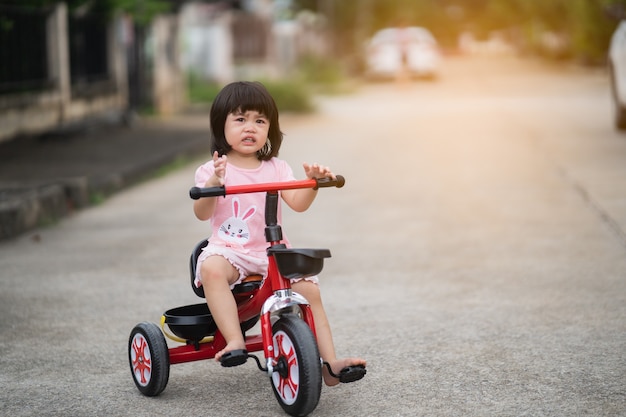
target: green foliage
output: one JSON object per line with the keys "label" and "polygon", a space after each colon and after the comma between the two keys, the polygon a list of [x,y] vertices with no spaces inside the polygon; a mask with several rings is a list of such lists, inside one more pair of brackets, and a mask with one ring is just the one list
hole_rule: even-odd
{"label": "green foliage", "polygon": [[182,168],[190,163],[191,158],[184,156],[177,156],[175,159],[159,167],[155,172],[147,174],[144,180],[149,180],[154,178],[163,177]]}
{"label": "green foliage", "polygon": [[280,112],[284,112],[307,113],[313,111],[314,107],[311,93],[304,82],[294,79],[289,80],[271,81],[262,81],[274,99]]}
{"label": "green foliage", "polygon": [[157,14],[169,12],[172,7],[172,2],[167,0],[67,0],[63,1],[57,0],[3,0],[1,5],[10,5],[30,8],[50,7],[60,2],[66,3],[70,12],[91,12],[108,16],[112,15],[116,12],[123,12],[129,14],[138,25],[147,25]]}
{"label": "green foliage", "polygon": [[98,205],[102,203],[106,200],[106,198],[104,194],[100,192],[93,192],[89,194],[89,203],[92,205]]}
{"label": "green foliage", "polygon": [[301,58],[299,65],[299,71],[302,82],[319,92],[324,93],[334,93],[340,90],[344,79],[343,73],[339,62],[328,58],[314,55],[308,55]]}
{"label": "green foliage", "polygon": [[[338,61],[329,58],[312,55],[307,55],[300,60],[298,70],[292,78],[273,80],[261,80],[273,97],[280,111],[303,113],[314,111],[314,106],[312,97],[314,93],[330,94],[340,92],[344,89],[345,78]],[[222,86],[215,82],[205,80],[193,73],[188,75],[188,93],[189,101],[194,104],[210,104],[221,90]]]}
{"label": "green foliage", "polygon": [[[304,113],[312,111],[314,109],[311,92],[305,87],[306,83],[292,79],[286,80],[261,80],[272,96],[281,112],[289,112]],[[195,104],[210,104],[221,90],[222,86],[214,82],[203,80],[199,77],[190,74],[189,78],[188,91],[190,101]]]}
{"label": "green foliage", "polygon": [[103,0],[108,6],[109,10],[120,11],[124,12],[130,15],[137,24],[144,26],[148,24],[156,15],[170,11],[172,4],[171,2],[164,0]]}
{"label": "green foliage", "polygon": [[[598,0],[594,1],[584,0],[572,0],[570,10],[570,21],[571,25],[570,30],[572,41],[572,48],[577,58],[582,61],[588,63],[595,63],[602,62],[605,58],[610,41],[611,35],[615,27],[616,23],[608,20],[603,7],[600,7],[603,2]],[[599,24],[599,22],[604,22],[604,24]]]}
{"label": "green foliage", "polygon": [[211,103],[218,93],[221,87],[217,83],[203,80],[202,78],[193,73],[188,75],[188,98],[191,103]]}
{"label": "green foliage", "polygon": [[4,16],[0,15],[0,32],[8,32],[12,30],[14,26],[14,22]]}

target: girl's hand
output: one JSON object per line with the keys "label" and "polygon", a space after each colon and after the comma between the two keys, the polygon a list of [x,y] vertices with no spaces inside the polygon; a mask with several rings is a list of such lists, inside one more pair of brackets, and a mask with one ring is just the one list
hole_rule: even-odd
{"label": "girl's hand", "polygon": [[[281,191],[281,196],[290,208],[297,212],[302,212],[308,209],[317,195],[317,191],[313,189],[297,189],[295,190],[287,190]],[[329,167],[323,166],[316,163],[310,165],[307,163],[303,163],[303,168],[308,179],[312,179],[331,178],[336,180],[335,174],[331,171]]]}
{"label": "girl's hand", "polygon": [[224,180],[226,172],[227,157],[225,154],[221,157],[218,156],[217,150],[213,155],[214,166],[215,170],[213,175],[209,179],[206,183],[205,187],[220,186],[224,185]]}
{"label": "girl's hand", "polygon": [[310,179],[326,178],[327,177],[334,179],[336,179],[335,174],[329,169],[331,168],[315,163],[311,165],[304,163],[303,165],[306,176]]}

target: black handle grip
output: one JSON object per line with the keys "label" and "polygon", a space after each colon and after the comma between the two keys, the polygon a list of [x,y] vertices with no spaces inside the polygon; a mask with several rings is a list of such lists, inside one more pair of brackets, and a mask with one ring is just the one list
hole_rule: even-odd
{"label": "black handle grip", "polygon": [[317,185],[314,189],[325,187],[331,187],[342,188],[345,184],[345,179],[342,175],[337,175],[335,180],[332,180],[334,179],[328,177],[324,178],[316,179]]}
{"label": "black handle grip", "polygon": [[219,187],[206,187],[208,188],[193,187],[190,189],[189,194],[192,199],[197,200],[204,197],[209,197],[226,196],[226,191],[224,185]]}

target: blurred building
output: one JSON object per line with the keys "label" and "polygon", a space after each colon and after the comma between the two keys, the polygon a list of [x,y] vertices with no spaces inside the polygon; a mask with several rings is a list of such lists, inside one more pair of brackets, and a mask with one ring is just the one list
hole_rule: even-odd
{"label": "blurred building", "polygon": [[0,142],[24,134],[35,134],[101,117],[124,119],[140,108],[152,108],[158,114],[173,114],[186,107],[186,80],[192,74],[206,80],[221,84],[238,79],[274,78],[284,76],[293,70],[298,58],[305,54],[325,54],[326,47],[323,21],[314,15],[305,13],[295,17],[290,15],[290,0],[210,0],[198,1],[170,0],[174,6],[171,13],[157,16],[146,25],[138,25],[129,16],[119,13],[115,17],[99,15],[86,6],[72,11],[62,1],[51,7],[32,7],[0,4]]}
{"label": "blurred building", "polygon": [[246,0],[237,2],[227,1],[191,1],[186,3],[180,12],[182,52],[182,64],[186,73],[191,73],[206,80],[222,83],[230,82],[236,79],[273,78],[288,76],[295,67],[299,57],[309,54],[324,55],[328,50],[325,22],[320,16],[309,12],[303,12],[293,16],[289,0]]}
{"label": "blurred building", "polygon": [[110,21],[88,14],[70,15],[64,2],[51,7],[34,8],[0,5],[0,141],[25,133],[38,133],[58,126],[70,124],[92,116],[126,108],[128,95],[125,48],[128,34],[125,20],[120,17]]}

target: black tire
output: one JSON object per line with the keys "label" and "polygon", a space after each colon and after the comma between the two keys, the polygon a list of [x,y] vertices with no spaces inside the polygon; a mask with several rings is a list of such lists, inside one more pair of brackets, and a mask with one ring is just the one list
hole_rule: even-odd
{"label": "black tire", "polygon": [[169,353],[165,339],[161,331],[157,325],[152,323],[144,322],[135,326],[130,335],[128,345],[130,369],[135,384],[141,393],[147,396],[158,396],[165,388],[169,378]]}
{"label": "black tire", "polygon": [[618,91],[617,80],[617,76],[614,69],[613,65],[609,65],[609,69],[611,85],[612,98],[614,114],[614,124],[617,130],[622,131],[626,131],[626,108],[620,103]]}
{"label": "black tire", "polygon": [[322,372],[319,352],[316,340],[311,330],[305,322],[296,316],[290,314],[282,317],[272,327],[274,349],[278,356],[278,362],[273,374],[270,379],[275,396],[285,412],[292,416],[305,416],[312,412],[318,404],[321,392]]}

